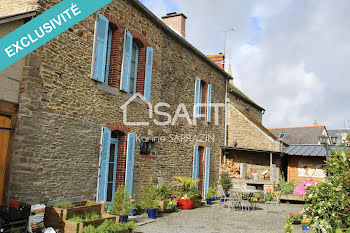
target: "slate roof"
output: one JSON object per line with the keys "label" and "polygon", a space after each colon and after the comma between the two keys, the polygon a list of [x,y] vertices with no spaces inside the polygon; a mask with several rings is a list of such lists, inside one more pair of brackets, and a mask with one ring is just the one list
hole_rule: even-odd
{"label": "slate roof", "polygon": [[[323,156],[323,157],[327,155],[330,156],[331,154],[330,150],[329,149],[326,154],[326,147],[322,145],[306,145],[300,144],[302,145],[291,145],[285,149],[284,148],[283,153],[291,155],[306,156]],[[329,148],[333,150],[344,149],[346,150],[350,148],[349,147],[329,146]]]}
{"label": "slate roof", "polygon": [[284,142],[290,145],[295,144],[318,144],[319,138],[325,128],[325,126],[312,126],[308,127],[301,127],[279,128],[272,128],[268,130],[275,135],[277,138],[282,133],[286,134],[283,140],[283,142]]}

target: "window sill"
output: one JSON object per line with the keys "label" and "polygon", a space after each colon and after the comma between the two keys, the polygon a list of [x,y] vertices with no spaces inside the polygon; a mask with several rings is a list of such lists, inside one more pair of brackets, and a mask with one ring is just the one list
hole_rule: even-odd
{"label": "window sill", "polygon": [[[103,83],[98,83],[97,85],[97,89],[116,96],[120,96],[119,95],[123,97],[127,100],[131,98],[133,96],[132,94],[121,91],[117,88],[115,88]],[[144,101],[139,98],[136,98],[131,101],[134,102],[144,105],[147,104]]]}
{"label": "window sill", "polygon": [[156,159],[156,156],[148,155],[140,155],[140,158],[145,159]]}

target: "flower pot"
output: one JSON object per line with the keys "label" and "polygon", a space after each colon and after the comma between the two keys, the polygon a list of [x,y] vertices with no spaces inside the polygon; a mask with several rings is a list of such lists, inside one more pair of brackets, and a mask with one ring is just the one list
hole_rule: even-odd
{"label": "flower pot", "polygon": [[220,198],[220,202],[225,202],[225,199],[224,198]]}
{"label": "flower pot", "polygon": [[156,217],[157,209],[149,208],[147,210],[148,218],[155,219],[156,219]]}
{"label": "flower pot", "polygon": [[212,204],[212,200],[210,199],[206,199],[206,201],[208,205]]}
{"label": "flower pot", "polygon": [[192,209],[193,207],[193,203],[194,205],[193,199],[179,199],[178,202],[179,206],[180,204],[181,209]]}
{"label": "flower pot", "polygon": [[215,196],[214,195],[213,200],[217,200],[217,197]]}
{"label": "flower pot", "polygon": [[307,231],[308,230],[308,226],[306,225],[302,225],[302,230]]}
{"label": "flower pot", "polygon": [[119,215],[119,223],[126,223],[128,220],[128,215]]}
{"label": "flower pot", "polygon": [[134,209],[130,209],[129,212],[129,216],[135,216],[136,214],[136,210]]}

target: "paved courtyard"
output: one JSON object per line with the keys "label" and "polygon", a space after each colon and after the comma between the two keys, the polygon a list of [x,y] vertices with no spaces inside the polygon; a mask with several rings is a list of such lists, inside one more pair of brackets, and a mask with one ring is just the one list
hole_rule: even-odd
{"label": "paved courtyard", "polygon": [[[287,216],[289,212],[298,213],[303,207],[303,205],[297,204],[281,204],[282,214],[279,215],[275,206],[269,206],[271,211],[265,216],[264,208],[264,204],[257,204],[257,210],[250,211],[250,213],[238,211],[229,212],[228,209],[215,203],[213,205],[191,210],[184,210],[170,214],[166,214],[159,218],[155,221],[138,227],[137,232],[152,233],[163,233],[167,232],[172,233],[190,233],[194,232],[207,233],[252,233],[256,232],[277,233],[284,232],[284,227]],[[294,225],[295,233],[302,232],[301,225]]]}

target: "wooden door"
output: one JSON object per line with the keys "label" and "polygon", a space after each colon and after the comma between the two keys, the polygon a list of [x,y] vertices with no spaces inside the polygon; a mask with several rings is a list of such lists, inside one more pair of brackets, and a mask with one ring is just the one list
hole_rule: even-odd
{"label": "wooden door", "polygon": [[205,195],[204,190],[204,184],[205,166],[205,160],[204,149],[203,147],[199,147],[199,174],[198,178],[199,180],[198,185],[198,189],[202,196],[203,199]]}
{"label": "wooden door", "polygon": [[[3,198],[4,185],[6,169],[7,160],[8,148],[9,143],[10,131],[7,129],[2,129],[0,128],[0,205],[1,205]],[[0,127],[4,128],[10,128],[11,124],[11,119],[7,117],[0,115]]]}

